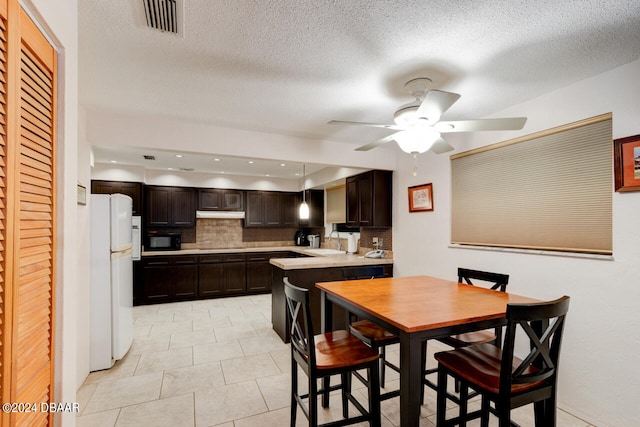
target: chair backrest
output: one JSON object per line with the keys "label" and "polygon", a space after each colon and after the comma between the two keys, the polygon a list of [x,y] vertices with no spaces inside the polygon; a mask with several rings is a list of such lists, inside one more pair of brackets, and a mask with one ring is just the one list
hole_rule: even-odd
{"label": "chair backrest", "polygon": [[[546,385],[556,385],[558,364],[565,317],[568,311],[570,299],[567,295],[553,301],[528,304],[508,304],[506,314],[507,321],[501,366],[500,393],[510,393],[511,385],[536,383],[543,381]],[[517,331],[524,331],[530,342],[530,351],[518,366],[513,366],[514,349]]]}
{"label": "chair backrest", "polygon": [[509,275],[505,274],[495,273],[488,272],[463,268],[458,268],[458,282],[473,285],[475,284],[471,280],[479,280],[489,282],[492,284],[490,289],[506,292],[506,288],[509,280]]}
{"label": "chair backrest", "polygon": [[290,340],[292,348],[292,355],[301,366],[307,373],[316,366],[315,353],[315,346],[309,301],[309,290],[298,287],[290,283],[287,276],[283,279],[285,296],[287,308],[287,315],[290,323]]}

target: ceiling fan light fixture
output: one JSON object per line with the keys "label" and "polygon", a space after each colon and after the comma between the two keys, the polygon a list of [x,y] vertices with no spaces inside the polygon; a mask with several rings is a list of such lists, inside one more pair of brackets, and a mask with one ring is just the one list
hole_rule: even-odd
{"label": "ceiling fan light fixture", "polygon": [[419,100],[412,103],[405,105],[395,112],[393,120],[399,126],[408,128],[422,126],[431,126],[437,122],[441,117],[437,116],[424,117],[418,114],[418,110],[421,104]]}
{"label": "ceiling fan light fixture", "polygon": [[407,153],[423,153],[429,150],[436,140],[440,138],[440,133],[430,128],[416,128],[398,132],[392,136],[402,150]]}

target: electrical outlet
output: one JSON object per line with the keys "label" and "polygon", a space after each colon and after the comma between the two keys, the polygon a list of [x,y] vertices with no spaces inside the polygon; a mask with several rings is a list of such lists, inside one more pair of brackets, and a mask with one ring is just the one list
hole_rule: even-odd
{"label": "electrical outlet", "polygon": [[378,244],[378,237],[373,237],[372,239],[374,248],[377,248]]}

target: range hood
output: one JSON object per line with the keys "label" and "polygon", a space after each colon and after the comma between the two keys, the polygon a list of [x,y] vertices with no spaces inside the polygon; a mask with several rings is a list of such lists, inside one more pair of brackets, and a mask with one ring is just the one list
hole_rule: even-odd
{"label": "range hood", "polygon": [[213,219],[245,219],[245,211],[196,211],[196,218]]}

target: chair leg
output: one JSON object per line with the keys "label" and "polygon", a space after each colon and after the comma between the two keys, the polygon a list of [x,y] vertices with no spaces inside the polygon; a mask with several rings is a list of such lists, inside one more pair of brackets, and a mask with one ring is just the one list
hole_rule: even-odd
{"label": "chair leg", "polygon": [[380,395],[380,384],[378,370],[376,366],[372,366],[368,369],[369,387],[368,392],[369,408],[369,412],[371,419],[370,425],[373,427],[381,427],[381,418]]}
{"label": "chair leg", "polygon": [[483,395],[482,394],[481,403],[481,427],[489,427],[490,407],[490,400]]}
{"label": "chair leg", "polygon": [[[437,399],[436,412],[437,410],[436,419],[436,426],[440,427],[445,425],[446,421],[445,414],[446,416],[446,407],[447,385],[447,373],[443,367],[439,367],[438,371],[437,380],[438,384]],[[422,388],[422,392],[424,395],[424,385]]]}
{"label": "chair leg", "polygon": [[314,427],[318,427],[318,389],[317,382],[314,378],[313,381],[310,375],[308,383],[309,383],[309,395],[308,402],[309,420],[310,426]]}
{"label": "chair leg", "polygon": [[298,402],[297,403],[298,385],[298,377],[297,364],[292,354],[291,361],[291,392],[290,423],[290,427],[295,427]]}
{"label": "chair leg", "polygon": [[380,371],[380,387],[383,388],[385,387],[385,382],[386,360],[386,346],[382,346],[379,351],[380,357],[379,361]]}
{"label": "chair leg", "polygon": [[[460,391],[459,392],[459,400],[460,398],[459,407],[460,427],[466,427],[468,410],[468,387],[466,383],[461,383],[463,384],[459,384]],[[457,380],[455,381],[460,383]]]}
{"label": "chair leg", "polygon": [[534,407],[535,425],[536,427],[540,426],[545,427],[550,426],[552,427],[556,425],[556,409],[555,396],[553,396],[548,399],[542,401],[534,402]]}
{"label": "chair leg", "polygon": [[329,397],[330,381],[330,377],[327,376],[322,379],[323,385],[322,387],[324,391],[323,393],[322,400],[322,404],[323,408],[328,408],[329,406]]}
{"label": "chair leg", "polygon": [[[508,401],[502,401],[501,402],[499,398],[495,403],[498,419],[498,423],[499,427],[511,427],[510,411],[510,407]],[[546,427],[553,427],[551,426],[543,426]]]}
{"label": "chair leg", "polygon": [[348,418],[348,410],[349,400],[348,398],[351,394],[351,373],[342,373],[341,376],[342,385],[341,389],[342,403],[342,408],[343,418]]}

